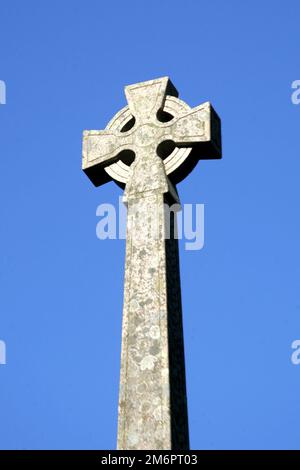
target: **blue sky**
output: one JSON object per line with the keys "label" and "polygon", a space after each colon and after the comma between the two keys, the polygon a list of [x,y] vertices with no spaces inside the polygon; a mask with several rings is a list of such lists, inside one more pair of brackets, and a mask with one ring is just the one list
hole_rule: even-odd
{"label": "blue sky", "polygon": [[0,365],[0,449],[104,449],[116,446],[117,412],[125,240],[100,241],[96,237],[96,207],[103,202],[117,203],[122,190],[113,183],[95,189],[81,170],[81,149],[82,129],[103,129],[111,117],[126,104],[123,88],[128,84],[168,75],[180,92],[180,97],[193,107],[210,99],[223,121],[223,161],[202,161],[178,188],[182,203],[205,203],[205,247],[199,251],[186,251],[181,243],[181,270],[191,448],[196,449],[300,449],[300,366],[291,364],[291,342],[300,338],[299,161],[300,141],[299,137],[300,107],[291,103],[291,83],[299,78],[299,2],[264,1],[155,1],[25,1],[0,1],[0,80],[6,81],[7,103],[0,106],[1,265],[0,336],[7,346],[7,365]]}

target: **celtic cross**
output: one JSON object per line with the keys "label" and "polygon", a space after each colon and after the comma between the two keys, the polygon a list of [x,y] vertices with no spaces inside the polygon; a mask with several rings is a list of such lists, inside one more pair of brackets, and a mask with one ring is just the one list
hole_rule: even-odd
{"label": "celtic cross", "polygon": [[[182,319],[179,269],[178,242],[175,235],[167,236],[166,217],[166,206],[179,201],[176,186],[193,168],[199,159],[221,158],[221,135],[220,120],[209,102],[193,108],[178,98],[178,93],[168,77],[164,77],[124,87],[128,105],[119,111],[103,130],[84,131],[83,142],[83,170],[96,187],[112,179],[124,188],[124,199],[127,205],[127,232],[122,341],[120,389],[119,396],[118,449],[189,449],[189,443]],[[148,236],[154,220],[158,227],[158,237]],[[174,215],[171,222],[173,229],[176,222]],[[145,235],[136,237],[137,232]]]}

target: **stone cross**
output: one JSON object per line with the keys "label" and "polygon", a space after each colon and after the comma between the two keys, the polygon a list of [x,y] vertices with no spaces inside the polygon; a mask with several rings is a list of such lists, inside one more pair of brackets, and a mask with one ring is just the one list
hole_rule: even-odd
{"label": "stone cross", "polygon": [[[178,98],[178,93],[168,77],[164,77],[124,87],[128,104],[115,115],[104,130],[84,131],[83,144],[83,170],[96,187],[112,179],[124,188],[124,200],[127,205],[127,232],[122,341],[118,428],[118,449],[160,449],[185,450],[189,448],[189,441],[180,285],[178,249],[178,241],[176,235],[176,215],[167,209],[179,202],[176,186],[193,168],[199,159],[221,158],[221,139],[220,120],[209,102],[193,108]],[[157,227],[156,236],[153,236],[153,225]]]}

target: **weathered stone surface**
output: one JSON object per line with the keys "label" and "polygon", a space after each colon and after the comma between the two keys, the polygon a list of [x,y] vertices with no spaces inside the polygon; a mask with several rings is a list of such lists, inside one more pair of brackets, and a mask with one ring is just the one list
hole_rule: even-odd
{"label": "weathered stone surface", "polygon": [[[188,449],[189,445],[181,306],[178,248],[178,243],[174,236],[168,237],[168,206],[179,200],[174,184],[184,178],[200,158],[221,158],[220,121],[209,102],[192,109],[177,97],[178,93],[168,78],[163,78],[125,87],[128,105],[115,115],[104,131],[85,131],[83,142],[83,169],[96,186],[112,179],[125,186],[124,199],[128,206],[125,279],[119,407],[118,449]],[[170,222],[174,226],[174,216]]]}

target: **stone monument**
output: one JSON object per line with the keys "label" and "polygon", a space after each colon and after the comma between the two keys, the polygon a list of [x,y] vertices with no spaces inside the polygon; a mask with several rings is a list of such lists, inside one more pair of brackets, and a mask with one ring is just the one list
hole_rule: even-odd
{"label": "stone monument", "polygon": [[210,159],[221,158],[221,127],[219,118],[209,102],[193,108],[178,98],[178,93],[168,77],[164,77],[124,87],[128,104],[115,115],[104,130],[83,131],[83,170],[96,187],[113,179],[124,188],[124,201],[127,206],[127,230],[121,364],[118,429],[118,449],[177,450],[189,450],[189,440],[182,318],[178,248],[178,241],[176,237],[176,211],[170,210],[174,204],[179,205],[176,184],[186,177],[200,159]]}

